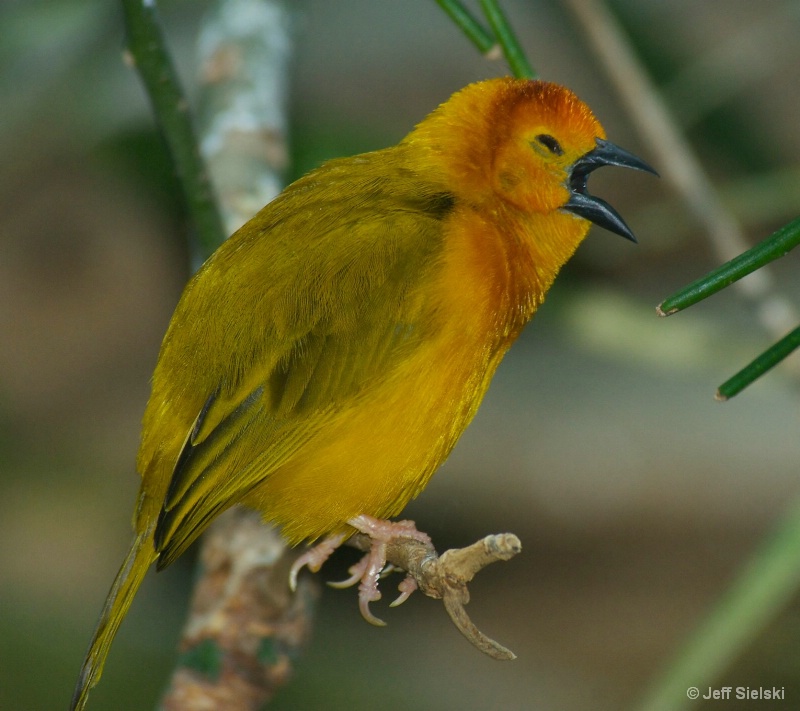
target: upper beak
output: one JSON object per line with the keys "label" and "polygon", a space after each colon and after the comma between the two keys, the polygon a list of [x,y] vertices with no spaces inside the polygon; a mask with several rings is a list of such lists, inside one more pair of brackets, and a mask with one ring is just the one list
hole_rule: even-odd
{"label": "upper beak", "polygon": [[634,235],[617,211],[602,199],[591,195],[587,191],[587,179],[589,174],[597,168],[608,165],[626,167],[658,175],[658,173],[643,160],[608,141],[597,138],[596,148],[579,158],[572,166],[568,180],[570,198],[562,209],[571,212],[632,241],[637,241]]}

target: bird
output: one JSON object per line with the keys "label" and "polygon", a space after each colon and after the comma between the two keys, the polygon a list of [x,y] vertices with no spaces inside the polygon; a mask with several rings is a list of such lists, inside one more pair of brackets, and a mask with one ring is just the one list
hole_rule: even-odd
{"label": "bird", "polygon": [[293,566],[291,583],[305,564],[315,571],[337,546],[358,530],[373,538],[373,547],[348,583],[361,580],[359,605],[367,621],[381,623],[369,611],[385,561],[385,542],[396,535],[428,540],[411,522],[390,522],[423,490],[474,416],[501,359],[540,306],[559,271],[586,236],[592,223],[635,242],[634,234],[614,207],[587,191],[588,174],[605,165],[656,173],[646,162],[611,142],[590,108],[565,86],[541,80],[500,77],[468,84],[435,109],[396,145],[364,154],[330,160],[294,182],[221,245],[187,283],[163,339],[144,416],[137,466],[142,482],[135,506],[132,543],[109,593],[76,684],[70,711],[83,710],[90,689],[98,682],[113,639],[149,567],[165,568],[184,552],[216,516],[237,503],[256,510],[292,544],[318,543]]}

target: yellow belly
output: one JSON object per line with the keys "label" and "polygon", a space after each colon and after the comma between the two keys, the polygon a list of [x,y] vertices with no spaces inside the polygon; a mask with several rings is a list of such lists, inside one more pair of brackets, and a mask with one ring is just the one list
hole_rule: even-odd
{"label": "yellow belly", "polygon": [[432,474],[444,460],[475,413],[500,356],[488,360],[479,349],[462,344],[438,342],[396,371],[391,379],[377,387],[352,407],[342,412],[287,462],[269,475],[242,503],[263,512],[265,519],[281,525],[285,537],[293,543],[345,530],[347,521],[361,513],[384,519],[399,514],[406,504],[424,488]]}

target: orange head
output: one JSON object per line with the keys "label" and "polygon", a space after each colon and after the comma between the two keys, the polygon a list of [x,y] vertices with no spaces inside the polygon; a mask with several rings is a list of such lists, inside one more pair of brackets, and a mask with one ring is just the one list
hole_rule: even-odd
{"label": "orange head", "polygon": [[549,214],[558,210],[570,212],[634,241],[633,234],[616,211],[603,201],[586,193],[586,179],[591,171],[604,165],[616,165],[656,173],[645,162],[605,140],[605,131],[587,106],[574,93],[562,86],[547,82],[506,77],[472,84],[455,94],[422,122],[406,139],[407,143],[427,149],[431,166],[443,171],[443,179],[450,185],[457,185],[459,196],[479,206],[498,199],[501,203],[527,213]]}

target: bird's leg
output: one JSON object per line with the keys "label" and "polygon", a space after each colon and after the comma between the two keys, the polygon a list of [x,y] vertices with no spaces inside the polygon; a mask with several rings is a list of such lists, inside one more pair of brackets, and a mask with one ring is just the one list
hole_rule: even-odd
{"label": "bird's leg", "polygon": [[[360,515],[348,521],[349,524],[370,538],[372,542],[370,551],[364,556],[360,562],[350,568],[351,577],[335,587],[345,587],[359,582],[359,608],[364,619],[374,625],[383,626],[385,623],[370,612],[368,604],[381,598],[381,594],[378,588],[378,581],[386,565],[386,552],[388,543],[399,538],[409,538],[425,543],[431,543],[428,535],[417,530],[413,521],[390,522],[364,515]],[[411,576],[406,576],[399,588],[401,594],[391,605],[395,606],[403,603],[418,586]]]}
{"label": "bird's leg", "polygon": [[[378,586],[378,581],[386,567],[386,559],[387,545],[396,539],[403,538],[410,538],[426,544],[431,542],[429,536],[417,530],[413,521],[403,521],[393,522],[363,515],[348,520],[348,524],[371,539],[371,550],[357,563],[349,568],[350,577],[342,582],[329,583],[332,587],[343,588],[359,583],[359,608],[364,619],[374,625],[381,626],[386,624],[370,612],[369,603],[382,598]],[[312,572],[317,572],[333,551],[341,545],[345,538],[345,533],[327,538],[299,557],[292,566],[290,573],[290,588],[295,591],[299,571],[306,565]],[[416,581],[408,574],[398,587],[401,594],[390,606],[396,606],[404,602],[417,587]]]}

